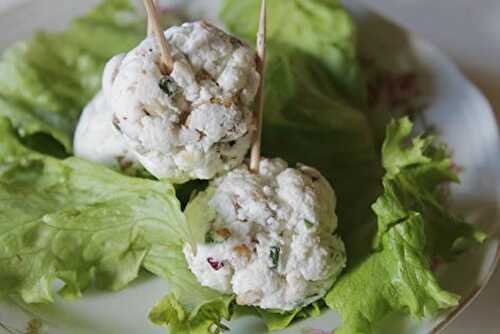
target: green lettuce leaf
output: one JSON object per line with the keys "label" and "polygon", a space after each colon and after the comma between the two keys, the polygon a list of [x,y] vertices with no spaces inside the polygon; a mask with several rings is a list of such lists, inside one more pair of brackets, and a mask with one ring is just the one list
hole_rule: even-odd
{"label": "green lettuce leaf", "polygon": [[18,43],[4,53],[0,63],[0,115],[8,117],[21,135],[25,137],[39,133],[48,134],[63,144],[67,152],[71,152],[72,135],[80,112],[100,87],[102,70],[106,61],[115,54],[129,50],[144,37],[144,18],[135,11],[134,6],[127,0],[105,0],[91,12],[73,22],[68,29],[61,33],[37,33],[31,40]]}
{"label": "green lettuce leaf", "polygon": [[0,117],[0,214],[3,218],[0,222],[0,296],[19,295],[25,303],[45,303],[53,301],[52,282],[58,279],[65,283],[59,294],[66,298],[72,299],[80,297],[83,291],[94,282],[97,288],[116,291],[123,288],[137,277],[141,267],[165,279],[170,285],[170,294],[151,311],[150,319],[157,324],[168,324],[172,333],[211,333],[226,327],[220,322],[231,317],[233,298],[201,286],[188,268],[181,248],[191,235],[172,186],[167,182],[127,177],[99,165],[75,158],[61,160],[32,151],[21,144],[14,129],[6,119]]}
{"label": "green lettuce leaf", "polygon": [[58,292],[66,298],[77,298],[93,281],[99,289],[120,290],[136,278],[143,263],[155,245],[175,245],[179,243],[178,235],[186,234],[184,220],[173,186],[165,182],[126,177],[101,166],[74,158],[60,160],[34,152],[24,147],[18,142],[14,131],[7,120],[0,118],[0,233],[0,295],[18,295],[26,302],[52,302],[52,282],[57,279],[62,280],[66,285]]}
{"label": "green lettuce leaf", "polygon": [[[451,169],[451,162],[445,148],[433,144],[434,137],[417,137],[408,144],[408,139],[413,126],[407,117],[393,122],[388,126],[382,152],[383,164],[387,172],[383,180],[384,191],[372,207],[377,217],[378,232],[374,238],[375,250],[366,257],[349,257],[350,265],[347,271],[337,282],[325,298],[327,305],[340,313],[343,320],[343,326],[335,333],[364,334],[373,333],[380,321],[391,312],[404,312],[418,318],[433,315],[440,310],[455,306],[459,301],[459,296],[442,290],[431,270],[431,261],[437,257],[449,258],[470,245],[484,240],[485,234],[450,214],[442,204],[441,185],[458,179]],[[366,237],[360,234],[358,242],[367,243]]]}
{"label": "green lettuce leaf", "polygon": [[413,138],[410,145],[403,144],[408,140],[413,127],[408,118],[403,118],[397,122],[393,121],[387,128],[386,140],[382,148],[383,165],[387,172],[383,180],[384,192],[373,205],[373,209],[378,218],[378,243],[382,236],[393,225],[406,218],[409,212],[420,212],[425,218],[428,253],[447,260],[460,252],[472,241],[484,241],[485,234],[459,217],[455,217],[449,213],[442,200],[442,184],[450,182],[458,182],[458,176],[452,169],[452,162],[444,146],[434,145],[436,138],[429,136],[424,137],[420,136]]}
{"label": "green lettuce leaf", "polygon": [[185,210],[186,226],[184,233],[179,235],[180,244],[173,247],[158,246],[151,251],[144,263],[146,269],[169,282],[170,293],[165,297],[154,307],[149,316],[151,321],[159,325],[167,325],[171,333],[194,334],[216,333],[227,328],[221,321],[231,319],[234,295],[225,295],[206,287],[201,286],[194,275],[189,269],[185,260],[182,249],[185,242],[194,245],[199,242],[204,242],[205,237],[211,217],[215,216],[215,211],[208,206],[207,202],[213,192],[209,189],[200,193],[192,200],[188,204]]}
{"label": "green lettuce leaf", "polygon": [[197,243],[205,243],[206,233],[208,232],[210,223],[216,219],[216,212],[208,203],[215,190],[214,188],[209,186],[205,191],[199,192],[189,201],[184,211],[186,219],[187,229],[189,233],[185,240],[193,247],[195,247]]}
{"label": "green lettuce leaf", "polygon": [[[386,129],[386,133],[385,140],[382,146],[382,162],[388,178],[398,175],[405,167],[422,165],[427,166],[432,166],[436,163],[432,161],[432,157],[426,156],[426,154],[435,140],[432,136],[413,138],[411,144],[404,145],[405,141],[409,139],[412,131],[413,125],[408,118],[403,118],[397,122],[392,122]],[[457,176],[450,170],[451,161],[447,155],[445,150],[441,149],[442,155],[436,158],[437,162],[442,164],[440,169],[444,174],[444,180],[453,181],[457,181]]]}
{"label": "green lettuce leaf", "polygon": [[[272,43],[279,43],[303,52],[312,59],[323,64],[334,80],[340,91],[351,97],[356,104],[363,102],[365,86],[363,82],[357,57],[357,47],[355,43],[356,33],[356,28],[351,17],[345,10],[340,2],[336,0],[311,0],[307,1],[293,0],[285,1],[268,1],[268,13],[267,38]],[[253,43],[256,36],[260,2],[252,0],[224,0],[220,14],[229,30],[235,34]],[[281,82],[287,86],[287,81]]]}
{"label": "green lettuce leaf", "polygon": [[222,294],[214,290],[201,286],[187,266],[182,250],[182,246],[173,247],[155,247],[145,260],[145,268],[169,282],[170,293],[154,306],[148,318],[155,324],[168,326],[170,334],[202,334],[217,333],[228,328],[221,321],[231,319],[234,296]]}
{"label": "green lettuce leaf", "polygon": [[352,268],[340,278],[333,288],[325,298],[326,304],[341,314],[343,321],[343,326],[335,331],[336,334],[367,334],[375,332],[376,325],[391,311],[404,311],[416,317],[430,316],[439,310],[455,306],[459,301],[459,296],[442,290],[430,269],[430,262],[425,253],[426,240],[423,217],[415,213],[396,225],[385,234],[382,239],[383,249]]}
{"label": "green lettuce leaf", "polygon": [[258,314],[262,317],[266,324],[267,328],[271,331],[283,329],[289,326],[292,322],[297,321],[302,319],[313,318],[318,317],[321,313],[325,303],[321,300],[304,307],[298,308],[294,310],[287,312],[273,312],[266,310],[261,309],[257,309]]}

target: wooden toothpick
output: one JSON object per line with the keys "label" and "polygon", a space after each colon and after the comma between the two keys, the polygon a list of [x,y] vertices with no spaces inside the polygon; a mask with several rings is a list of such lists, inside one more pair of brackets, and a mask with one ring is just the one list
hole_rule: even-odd
{"label": "wooden toothpick", "polygon": [[261,0],[260,16],[257,37],[257,69],[260,75],[260,82],[256,97],[256,106],[255,115],[257,128],[254,134],[253,142],[251,150],[250,165],[250,170],[255,173],[259,173],[259,169],[261,150],[262,126],[262,115],[264,107],[264,83],[266,66],[266,39],[267,27],[266,0]]}
{"label": "wooden toothpick", "polygon": [[171,73],[173,69],[173,61],[170,49],[160,24],[157,10],[153,0],[143,0],[147,12],[148,20],[148,36],[150,29],[154,35],[160,49],[161,55],[161,67],[162,73],[167,75]]}
{"label": "wooden toothpick", "polygon": [[[147,35],[149,36],[153,34],[153,29],[152,20],[148,19],[147,22]],[[152,2],[153,2],[154,11],[157,12],[157,6],[156,8],[157,2],[157,0],[153,0]]]}

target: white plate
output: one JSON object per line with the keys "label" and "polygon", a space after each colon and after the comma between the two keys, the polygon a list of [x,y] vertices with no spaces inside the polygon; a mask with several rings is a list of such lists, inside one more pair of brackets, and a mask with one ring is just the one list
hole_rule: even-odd
{"label": "white plate", "polygon": [[[480,293],[492,274],[499,258],[499,242],[495,231],[500,219],[500,151],[498,129],[490,106],[482,95],[439,50],[428,43],[406,33],[393,25],[362,7],[349,1],[348,6],[353,12],[358,22],[363,52],[400,67],[415,68],[421,73],[429,104],[425,117],[425,122],[434,125],[453,151],[455,161],[466,168],[461,175],[462,183],[452,188],[453,206],[473,223],[481,224],[494,236],[479,249],[460,258],[456,263],[442,268],[439,273],[443,286],[465,297],[460,306],[434,318],[421,321],[399,321],[398,334],[438,333],[465,308]],[[149,324],[146,316],[150,307],[166,293],[168,287],[161,280],[148,276],[142,278],[124,291],[116,294],[90,291],[80,300],[73,302],[58,300],[53,305],[35,306],[23,309],[11,303],[0,304],[0,321],[12,328],[25,331],[29,321],[35,318],[43,320],[46,332],[52,334],[110,334],[163,333],[164,329]],[[16,40],[27,37],[36,29],[61,29],[73,16],[81,14],[96,4],[98,0],[75,1],[55,0],[19,0],[18,4],[0,12],[0,51]],[[314,329],[330,331],[341,323],[335,312],[327,312],[320,317],[300,322],[280,333],[310,333]],[[258,318],[247,316],[231,322],[231,333],[265,333],[265,327]],[[192,0],[185,2],[193,15],[215,19],[217,0]],[[9,333],[0,327],[0,332]]]}

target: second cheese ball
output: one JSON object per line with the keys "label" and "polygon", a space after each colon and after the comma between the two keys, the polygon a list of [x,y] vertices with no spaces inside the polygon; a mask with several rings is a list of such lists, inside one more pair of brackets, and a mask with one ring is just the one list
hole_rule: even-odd
{"label": "second cheese ball", "polygon": [[253,105],[259,82],[254,51],[238,39],[205,22],[193,22],[170,28],[165,33],[174,60],[172,73],[162,73],[160,52],[153,37],[149,37],[125,56],[110,90],[109,103],[114,114],[113,123],[120,131],[143,166],[156,177],[180,184],[191,179],[210,179],[239,165],[250,147],[253,124]]}
{"label": "second cheese ball", "polygon": [[194,236],[192,242],[186,244],[184,251],[189,268],[201,284],[227,294],[235,293],[237,304],[257,306],[263,308],[289,311],[309,304],[323,297],[346,264],[344,244],[337,235],[336,199],[334,191],[328,182],[316,169],[302,165],[292,169],[282,159],[262,159],[259,174],[252,173],[243,165],[212,181],[208,189],[200,193],[188,204],[185,214]]}
{"label": "second cheese ball", "polygon": [[73,144],[75,156],[100,163],[115,169],[124,170],[131,166],[137,169],[139,165],[134,154],[129,148],[124,138],[113,126],[112,122],[113,118],[113,114],[108,102],[109,90],[114,80],[125,54],[119,54],[110,59],[107,63],[104,70],[102,80],[102,89],[96,95],[87,105],[80,116],[77,127],[75,131]]}

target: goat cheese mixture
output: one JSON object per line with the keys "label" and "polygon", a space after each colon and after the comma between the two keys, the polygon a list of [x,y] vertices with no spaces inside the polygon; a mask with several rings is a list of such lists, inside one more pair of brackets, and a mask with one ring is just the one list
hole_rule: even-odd
{"label": "goat cheese mixture", "polygon": [[308,304],[322,297],[331,286],[345,265],[346,261],[344,245],[340,238],[334,234],[337,226],[337,218],[335,213],[336,199],[334,191],[328,182],[316,169],[302,165],[290,169],[282,159],[262,159],[259,175],[252,173],[243,165],[214,180],[207,190],[199,194],[191,201],[186,210],[188,223],[194,230],[206,225],[203,236],[205,242],[187,243],[183,251],[190,269],[201,284],[224,293],[235,293],[237,304],[258,306],[265,309],[291,310],[297,307]]}
{"label": "goat cheese mixture", "polygon": [[253,105],[259,82],[254,51],[238,39],[204,22],[195,22],[168,29],[165,33],[173,58],[173,71],[167,75],[162,73],[160,51],[154,38],[147,38],[125,56],[109,89],[108,100],[113,112],[113,122],[119,129],[145,169],[158,178],[164,178],[176,183],[181,183],[193,179],[210,179],[219,174],[238,166],[242,161],[250,145],[253,125]]}
{"label": "goat cheese mixture", "polygon": [[137,164],[137,160],[134,154],[129,148],[124,138],[114,126],[112,122],[113,118],[113,114],[108,102],[109,90],[116,76],[119,67],[125,55],[121,54],[114,57],[106,64],[103,75],[102,82],[103,89],[96,94],[96,95],[84,109],[81,115],[75,132],[73,145],[75,156],[90,160],[118,169],[123,169],[133,164]]}

